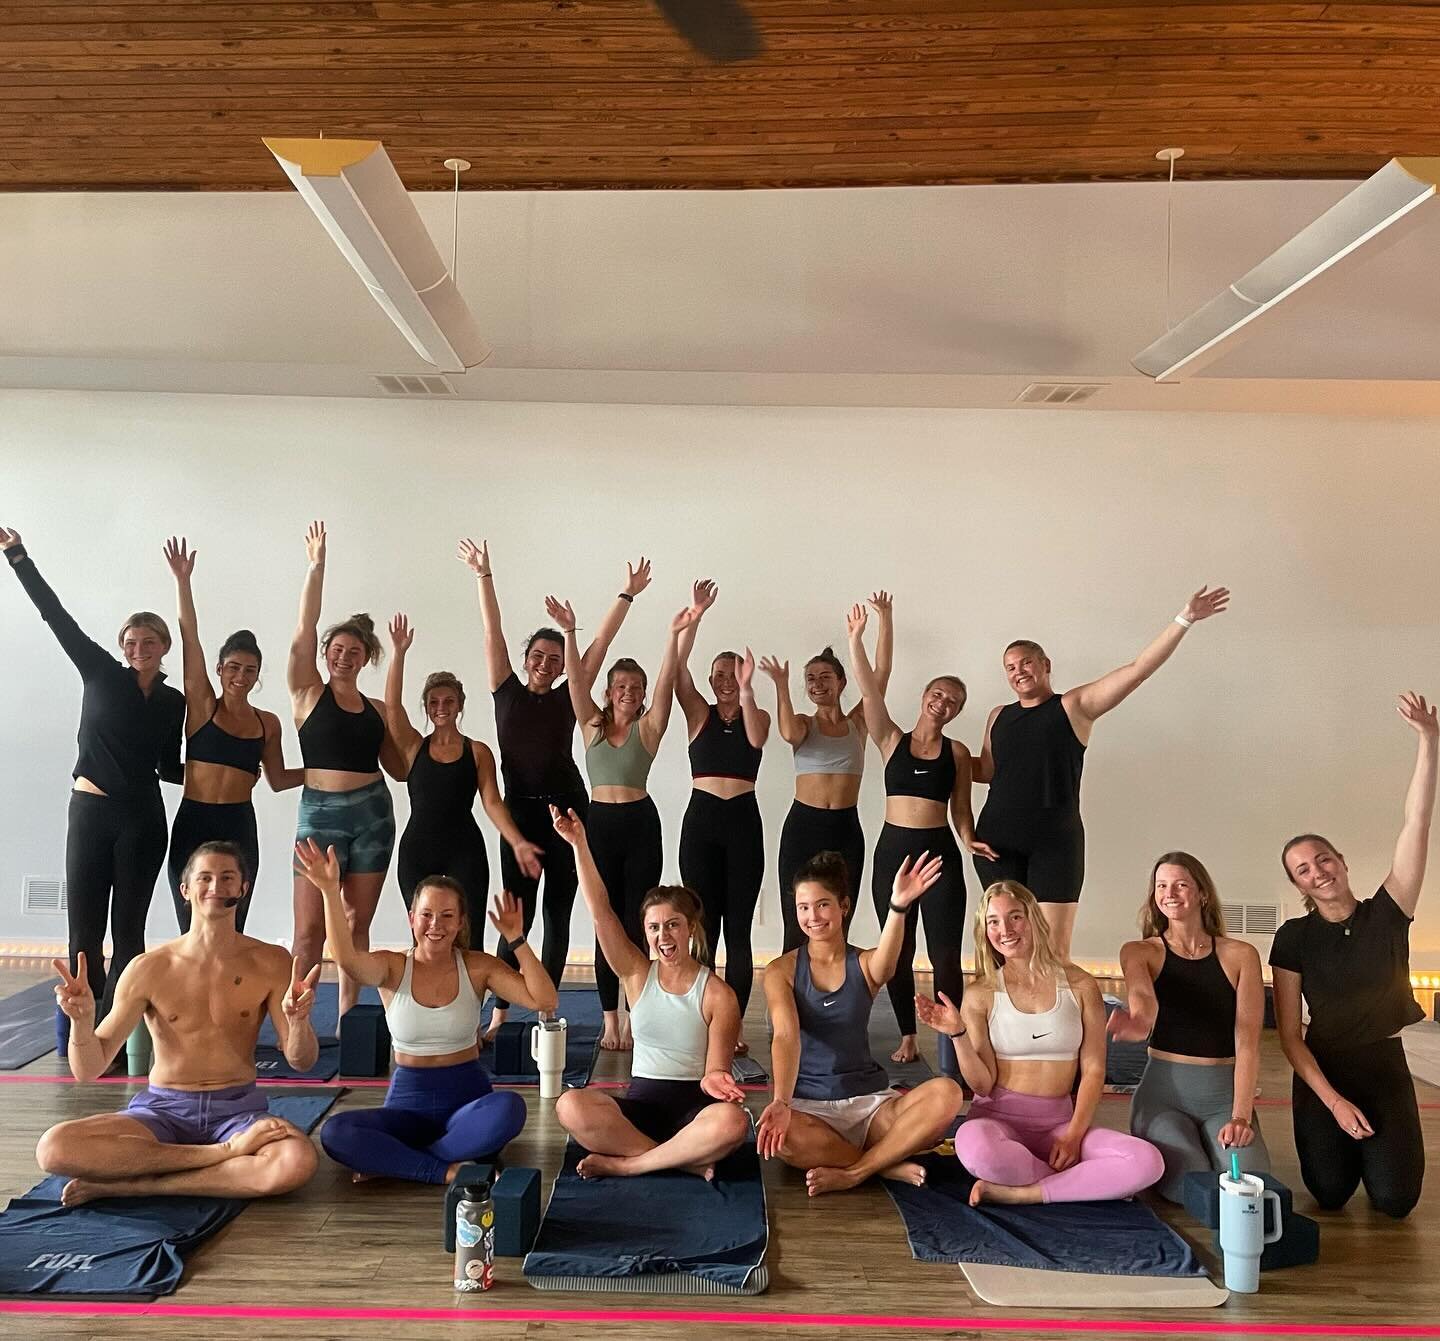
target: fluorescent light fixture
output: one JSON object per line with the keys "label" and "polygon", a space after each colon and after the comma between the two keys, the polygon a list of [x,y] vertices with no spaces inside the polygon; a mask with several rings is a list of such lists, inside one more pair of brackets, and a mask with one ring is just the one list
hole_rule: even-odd
{"label": "fluorescent light fixture", "polygon": [[1440,158],[1395,158],[1222,293],[1191,314],[1132,359],[1133,367],[1158,381],[1175,381],[1191,374],[1223,354],[1248,326],[1301,288],[1390,229],[1435,195],[1440,181]]}
{"label": "fluorescent light fixture", "polygon": [[361,140],[263,138],[266,145],[374,297],[422,359],[443,371],[458,373],[485,362],[492,354],[380,141]]}

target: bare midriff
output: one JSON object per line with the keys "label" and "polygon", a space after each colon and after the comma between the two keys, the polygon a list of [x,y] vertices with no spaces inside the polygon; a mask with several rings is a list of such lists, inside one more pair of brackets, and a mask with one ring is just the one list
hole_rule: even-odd
{"label": "bare midriff", "polygon": [[862,774],[805,773],[796,775],[795,799],[801,803],[818,809],[833,810],[852,808],[857,805],[861,788]]}

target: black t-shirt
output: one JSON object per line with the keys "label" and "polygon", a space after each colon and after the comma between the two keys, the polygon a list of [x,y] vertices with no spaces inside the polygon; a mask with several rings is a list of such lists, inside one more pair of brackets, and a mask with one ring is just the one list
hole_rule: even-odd
{"label": "black t-shirt", "polygon": [[544,694],[533,694],[513,671],[493,693],[501,769],[507,796],[540,798],[584,793],[584,785],[573,756],[573,740],[576,720],[569,693],[563,683]]}
{"label": "black t-shirt", "polygon": [[1408,938],[1411,922],[1382,884],[1373,898],[1359,902],[1351,918],[1339,923],[1327,922],[1316,910],[1282,924],[1274,938],[1269,960],[1272,967],[1297,972],[1311,1018],[1305,1039],[1313,1051],[1359,1047],[1375,1043],[1424,1018],[1410,987]]}

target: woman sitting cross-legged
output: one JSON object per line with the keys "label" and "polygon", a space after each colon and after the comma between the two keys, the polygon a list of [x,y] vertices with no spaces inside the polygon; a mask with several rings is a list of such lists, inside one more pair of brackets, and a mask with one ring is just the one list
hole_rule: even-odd
{"label": "woman sitting cross-legged", "polygon": [[590,850],[584,826],[572,809],[563,815],[552,806],[554,829],[575,851],[579,890],[590,911],[600,949],[614,970],[629,1002],[633,1042],[632,1079],[626,1094],[618,1099],[592,1088],[566,1090],[556,1102],[556,1119],[589,1153],[576,1167],[582,1177],[627,1176],[679,1168],[711,1180],[715,1163],[736,1149],[749,1135],[749,1116],[742,1106],[743,1092],[729,1073],[741,1021],[735,992],[702,962],[708,955],[699,897],[683,886],[657,886],[641,903],[641,926],[652,958],[633,943],[612,906]]}
{"label": "woman sitting cross-legged", "polygon": [[[969,1202],[1029,1203],[1124,1199],[1156,1182],[1164,1172],[1163,1156],[1152,1144],[1128,1134],[1090,1126],[1104,1083],[1106,1019],[1099,987],[1091,976],[1055,953],[1045,917],[1033,894],[1018,882],[1003,880],[990,885],[979,902],[974,929],[979,975],[959,1010],[942,994],[939,1004],[917,996],[917,1010],[926,1024],[949,1037],[963,1076],[976,1096],[954,1139],[957,1158],[976,1179]],[[1078,1067],[1080,1085],[1071,1100]]]}
{"label": "woman sitting cross-legged", "polygon": [[518,956],[519,973],[493,955],[469,949],[465,891],[448,876],[429,876],[418,881],[408,915],[416,946],[408,952],[356,950],[341,897],[339,867],[333,848],[323,853],[311,839],[296,845],[297,864],[323,896],[327,939],[341,968],[361,984],[379,988],[397,1062],[383,1107],[333,1115],[321,1130],[321,1144],[333,1160],[353,1170],[357,1181],[380,1176],[438,1184],[450,1183],[462,1163],[494,1155],[519,1133],[525,1122],[525,1101],[513,1091],[494,1091],[478,1060],[477,1034],[482,1000],[487,990],[542,1013],[555,1011],[559,999],[552,981],[524,939],[521,905],[506,891],[497,896],[490,917],[504,943]]}
{"label": "woman sitting cross-legged", "polygon": [[895,972],[902,952],[908,910],[942,876],[942,859],[925,854],[903,860],[895,874],[888,911],[877,947],[858,951],[846,939],[851,883],[844,859],[836,852],[822,852],[809,859],[796,873],[793,892],[797,922],[806,942],[768,965],[764,986],[772,1027],[773,1098],[756,1127],[759,1153],[806,1170],[809,1195],[848,1189],[876,1174],[920,1185],[925,1170],[909,1158],[941,1141],[963,1104],[962,1090],[953,1080],[938,1076],[905,1093],[890,1088],[887,1074],[869,1052],[868,1023],[874,998]]}

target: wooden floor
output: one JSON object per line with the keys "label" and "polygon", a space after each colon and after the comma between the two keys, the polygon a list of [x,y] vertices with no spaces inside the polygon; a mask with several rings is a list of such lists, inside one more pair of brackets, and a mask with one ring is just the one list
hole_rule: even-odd
{"label": "wooden floor", "polygon": [[[1029,1328],[1026,1314],[986,1306],[970,1293],[958,1268],[912,1262],[899,1217],[878,1185],[810,1202],[799,1175],[773,1163],[764,1170],[770,1210],[769,1291],[760,1297],[728,1299],[539,1293],[524,1284],[517,1259],[500,1259],[497,1288],[483,1297],[454,1295],[442,1242],[439,1190],[392,1182],[353,1187],[346,1172],[322,1156],[317,1177],[298,1194],[254,1205],[191,1258],[181,1290],[139,1316],[0,1316],[0,1336],[110,1338],[322,1337],[442,1338],[452,1333],[444,1321],[219,1319],[170,1313],[184,1305],[447,1310],[469,1331],[486,1313],[525,1311],[543,1318],[486,1319],[486,1341],[569,1337],[582,1325],[587,1336],[622,1334],[640,1341],[692,1332],[745,1341],[786,1333],[821,1337],[839,1330],[833,1322],[804,1326],[776,1315],[860,1315],[935,1319],[920,1335],[980,1337],[989,1319],[1004,1320],[1008,1338],[1067,1336],[1066,1319],[1110,1317],[1104,1313],[1048,1313]],[[1401,1225],[1388,1221],[1358,1199],[1347,1213],[1320,1214],[1301,1189],[1295,1207],[1322,1221],[1321,1263],[1264,1276],[1260,1293],[1211,1311],[1144,1315],[1175,1328],[1168,1336],[1189,1337],[1188,1321],[1241,1337],[1268,1323],[1430,1327],[1440,1319],[1440,1286],[1434,1273],[1440,1229],[1440,1181],[1432,1177],[1417,1211]],[[59,1119],[113,1110],[133,1091],[123,1084],[0,1084],[6,1115],[0,1135],[0,1194],[17,1195],[38,1179],[32,1150],[42,1130]],[[1262,1042],[1262,1118],[1279,1178],[1300,1188],[1290,1128],[1289,1074],[1273,1032]],[[541,1167],[549,1186],[564,1144],[550,1105],[525,1090],[531,1118],[507,1153],[509,1163]],[[666,1321],[577,1322],[563,1313],[574,1310],[724,1313],[738,1322],[723,1327]],[[1418,1085],[1428,1147],[1440,1149],[1440,1089]],[[1180,1212],[1160,1210],[1214,1266],[1207,1234]],[[760,993],[756,990],[746,1028],[759,1060],[768,1061]],[[0,995],[43,976],[36,968],[0,969]],[[1122,1129],[1128,1113],[1125,1098],[1105,1098],[1098,1121]],[[595,1079],[619,1078],[626,1073],[623,1059],[602,1054]],[[340,1107],[378,1105],[382,1089],[347,1092]],[[20,1074],[60,1075],[62,1063],[52,1054]],[[863,1326],[866,1337],[917,1335],[914,1324],[904,1329]],[[758,1114],[765,1096],[755,1093],[749,1105]],[[1105,1329],[1123,1336],[1124,1324]]]}

